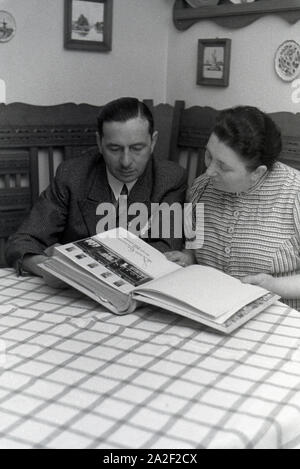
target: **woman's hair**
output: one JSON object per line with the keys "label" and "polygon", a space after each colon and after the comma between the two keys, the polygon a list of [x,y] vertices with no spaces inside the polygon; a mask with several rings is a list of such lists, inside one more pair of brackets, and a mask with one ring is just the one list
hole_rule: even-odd
{"label": "woman's hair", "polygon": [[151,112],[147,106],[141,101],[135,98],[129,97],[122,97],[106,104],[101,110],[97,119],[98,127],[98,131],[101,139],[103,135],[103,124],[106,122],[126,122],[137,117],[140,117],[148,121],[149,127],[149,132],[152,137],[154,126],[153,117]]}
{"label": "woman's hair", "polygon": [[239,154],[242,159],[246,161],[248,168],[254,170],[259,166],[264,165],[270,170],[278,158],[282,148],[281,133],[271,118],[256,107],[248,106],[239,106],[221,111],[218,118],[215,126],[212,132],[225,144]]}

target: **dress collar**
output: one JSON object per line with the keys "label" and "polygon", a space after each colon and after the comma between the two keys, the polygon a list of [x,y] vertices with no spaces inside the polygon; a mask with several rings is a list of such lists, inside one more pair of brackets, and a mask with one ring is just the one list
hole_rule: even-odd
{"label": "dress collar", "polygon": [[245,196],[254,192],[258,189],[269,175],[270,171],[271,170],[267,170],[252,186],[245,191],[234,193],[237,197],[241,196]]}
{"label": "dress collar", "polygon": [[267,170],[261,177],[258,181],[255,182],[255,184],[245,191],[237,192],[229,192],[225,191],[215,188],[213,189],[228,196],[237,197],[248,196],[246,195],[251,194],[257,190],[263,183],[266,180],[270,173],[270,170]]}

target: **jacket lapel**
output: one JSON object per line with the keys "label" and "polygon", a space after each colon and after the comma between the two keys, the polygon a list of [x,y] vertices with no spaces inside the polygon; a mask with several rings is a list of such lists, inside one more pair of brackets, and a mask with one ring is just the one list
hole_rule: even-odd
{"label": "jacket lapel", "polygon": [[105,163],[100,159],[100,163],[95,171],[95,176],[93,181],[91,185],[86,198],[78,201],[78,205],[87,228],[89,237],[96,234],[96,227],[99,216],[96,213],[98,205],[102,202],[113,202],[113,198],[111,190],[107,180]]}
{"label": "jacket lapel", "polygon": [[[78,200],[78,205],[87,228],[88,232],[88,236],[92,236],[96,234],[96,227],[99,217],[96,213],[98,205],[103,202],[107,202],[114,203],[114,198],[107,180],[106,171],[106,167],[104,161],[101,159],[98,166],[95,169],[95,176],[89,190],[86,199]],[[128,197],[128,206],[133,203],[137,202],[144,203],[147,208],[149,217],[151,216],[151,197],[153,181],[152,172],[152,157],[146,167],[145,171],[132,188]]]}
{"label": "jacket lapel", "polygon": [[[152,157],[147,165],[145,170],[141,177],[137,181],[130,192],[128,199],[128,206],[135,202],[142,203],[146,206],[148,215],[148,220],[151,215],[151,199],[153,182],[152,171]],[[128,222],[133,221],[131,220],[135,218],[136,215],[128,216]]]}

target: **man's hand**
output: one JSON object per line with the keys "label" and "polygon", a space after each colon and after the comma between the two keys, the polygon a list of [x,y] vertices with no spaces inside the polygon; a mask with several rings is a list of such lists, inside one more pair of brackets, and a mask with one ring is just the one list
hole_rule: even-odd
{"label": "man's hand", "polygon": [[248,283],[250,284],[259,286],[266,289],[270,291],[273,291],[273,287],[274,279],[271,275],[263,273],[258,273],[260,274],[247,275],[240,280],[244,283]]}
{"label": "man's hand", "polygon": [[191,251],[185,250],[187,251],[174,251],[166,252],[164,253],[167,259],[170,261],[174,262],[183,267],[194,264],[195,260],[193,252]]}
{"label": "man's hand", "polygon": [[39,265],[44,262],[49,258],[44,255],[25,255],[23,261],[22,268],[27,271],[43,278],[47,285],[53,288],[65,288],[68,286],[63,282],[59,279],[49,273],[44,271]]}
{"label": "man's hand", "polygon": [[56,277],[47,272],[43,271],[42,276],[46,284],[50,287],[57,289],[63,289],[68,287],[68,285],[67,284]]}

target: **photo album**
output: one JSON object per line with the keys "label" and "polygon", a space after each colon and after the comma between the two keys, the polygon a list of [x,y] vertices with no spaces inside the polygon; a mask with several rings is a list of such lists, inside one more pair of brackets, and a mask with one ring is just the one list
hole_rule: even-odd
{"label": "photo album", "polygon": [[135,235],[120,227],[82,240],[55,247],[53,256],[40,265],[41,268],[100,303],[115,314],[126,314],[132,312],[138,307],[146,303],[175,313],[222,332],[229,333],[236,329],[277,300],[278,296],[260,287],[243,283],[239,280],[211,267],[199,265],[183,267],[167,260],[163,254]]}

